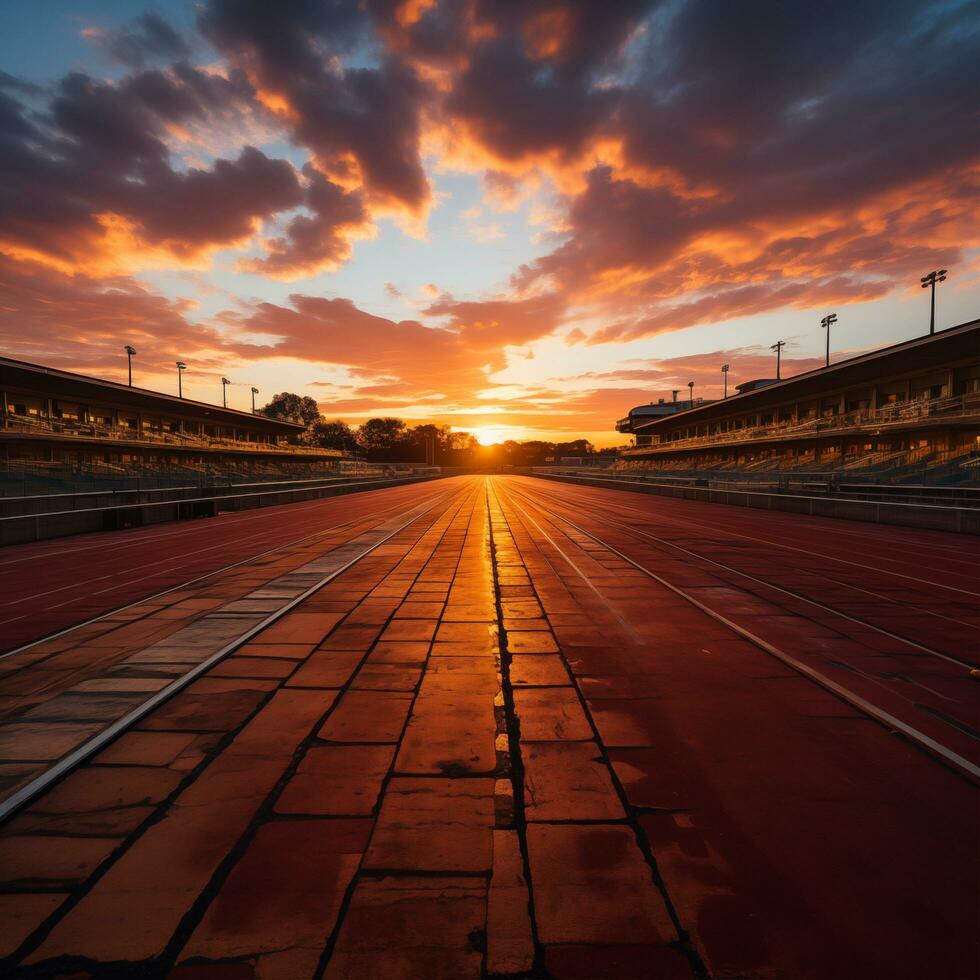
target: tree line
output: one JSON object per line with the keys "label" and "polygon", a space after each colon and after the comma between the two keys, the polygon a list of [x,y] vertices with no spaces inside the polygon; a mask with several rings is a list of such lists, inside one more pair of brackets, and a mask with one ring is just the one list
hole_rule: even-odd
{"label": "tree line", "polygon": [[534,440],[520,442],[511,440],[489,447],[482,446],[471,433],[451,430],[449,426],[428,423],[411,426],[402,419],[391,417],[372,418],[355,427],[339,420],[329,420],[321,413],[315,398],[284,392],[276,395],[259,411],[266,416],[305,425],[306,430],[301,440],[308,445],[337,450],[374,462],[406,462],[453,466],[463,466],[481,462],[490,462],[517,466],[538,465],[559,461],[563,457],[591,455],[597,451],[585,438],[562,443]]}

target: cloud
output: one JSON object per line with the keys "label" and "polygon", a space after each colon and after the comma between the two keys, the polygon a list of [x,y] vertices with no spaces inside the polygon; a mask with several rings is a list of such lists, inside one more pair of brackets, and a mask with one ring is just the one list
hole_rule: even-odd
{"label": "cloud", "polygon": [[[912,0],[788,4],[772,0],[719,0],[515,3],[508,0],[332,0],[278,4],[238,0],[203,0],[194,36],[149,13],[118,29],[85,32],[128,72],[112,82],[75,70],[46,88],[0,74],[0,249],[18,308],[59,354],[72,317],[84,316],[95,357],[117,340],[96,325],[99,316],[172,333],[182,347],[250,361],[291,357],[344,366],[353,388],[339,396],[343,404],[437,405],[444,416],[482,411],[546,424],[559,406],[569,426],[606,424],[646,385],[673,383],[665,372],[699,372],[696,363],[627,365],[600,378],[549,382],[543,356],[534,365],[540,387],[513,393],[488,380],[544,337],[563,337],[567,346],[641,341],[698,324],[723,324],[785,309],[829,308],[893,295],[933,266],[962,270],[978,236],[980,138],[972,93],[980,89],[979,18],[970,4]],[[153,268],[206,269],[223,249],[242,250],[237,266],[223,260],[221,286],[235,292],[234,270],[281,281],[330,273],[351,260],[356,240],[375,234],[385,215],[418,230],[435,200],[427,170],[445,175],[459,168],[482,179],[481,214],[462,218],[483,239],[506,236],[526,207],[538,251],[501,282],[497,263],[486,264],[495,281],[459,284],[455,263],[430,266],[441,282],[414,287],[422,322],[377,318],[350,301],[299,290],[287,301],[232,300],[217,330],[196,324],[185,301],[158,295],[133,277]],[[208,42],[214,64],[191,63]],[[698,384],[718,385],[706,361]],[[69,339],[72,356],[90,357]],[[381,267],[377,282],[398,277]]]}
{"label": "cloud", "polygon": [[310,164],[302,170],[307,180],[304,203],[309,213],[296,215],[287,224],[283,236],[263,241],[267,257],[242,261],[239,267],[276,278],[294,279],[327,269],[335,269],[351,257],[353,237],[371,235],[373,228],[361,194],[356,191],[349,192],[321,175]]}
{"label": "cloud", "polygon": [[561,323],[564,307],[563,299],[553,293],[524,299],[499,299],[479,301],[459,301],[447,296],[436,301],[423,310],[425,316],[449,319],[449,323],[467,345],[475,349],[495,351],[506,345],[522,345],[550,334]]}
{"label": "cloud", "polygon": [[[395,321],[365,312],[348,299],[292,294],[287,305],[260,302],[243,315],[233,310],[223,315],[223,322],[237,333],[270,338],[265,341],[241,342],[234,350],[244,358],[290,357],[345,366],[363,384],[377,384],[382,377],[400,383],[407,399],[416,394],[447,393],[460,395],[486,384],[485,356],[475,357],[455,330],[424,326],[416,321]],[[503,366],[502,356],[493,357]]]}
{"label": "cloud", "polygon": [[245,145],[235,159],[217,159],[210,168],[174,169],[166,141],[168,128],[192,120],[206,120],[228,111],[228,100],[249,98],[244,80],[207,77],[186,67],[179,73],[151,72],[129,77],[118,84],[102,83],[76,72],[59,82],[45,117],[9,95],[0,94],[0,176],[6,191],[0,198],[0,245],[13,255],[46,262],[65,271],[109,273],[147,265],[198,263],[217,248],[241,244],[255,233],[262,220],[303,203],[303,191],[291,164],[267,157],[261,150]]}
{"label": "cloud", "polygon": [[101,47],[114,59],[130,68],[140,69],[148,62],[182,60],[190,56],[190,47],[181,35],[163,19],[150,11],[119,29],[108,31],[97,28],[86,28],[82,33]]}
{"label": "cloud", "polygon": [[123,377],[121,350],[129,342],[139,349],[141,366],[154,371],[169,371],[175,359],[194,360],[196,370],[221,370],[221,352],[228,349],[222,336],[215,330],[192,322],[193,304],[185,300],[167,298],[126,276],[95,278],[82,275],[67,275],[40,264],[15,261],[0,253],[0,291],[5,299],[0,306],[0,332],[6,352],[20,359],[60,365],[105,376]]}
{"label": "cloud", "polygon": [[345,67],[337,56],[348,52],[368,27],[354,3],[257,4],[246,0],[211,0],[199,18],[203,32],[230,62],[244,70],[270,105],[276,108],[297,141],[312,151],[317,167],[327,176],[362,188],[374,208],[400,210],[417,216],[429,205],[431,193],[419,150],[421,112],[428,93],[426,83],[405,63],[384,56],[376,67]]}

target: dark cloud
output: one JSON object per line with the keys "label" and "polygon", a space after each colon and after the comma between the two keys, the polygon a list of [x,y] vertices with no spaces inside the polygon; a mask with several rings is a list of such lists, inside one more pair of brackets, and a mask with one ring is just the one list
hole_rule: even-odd
{"label": "dark cloud", "polygon": [[251,90],[243,75],[212,76],[185,65],[170,72],[141,72],[114,84],[98,82],[80,73],[69,74],[59,83],[45,113],[40,114],[7,95],[0,95],[0,245],[14,253],[90,269],[125,265],[126,251],[161,247],[180,261],[251,237],[261,220],[304,203],[304,190],[292,165],[246,145],[234,159],[217,159],[211,167],[175,168],[167,140],[171,126],[219,126],[237,108],[251,111]]}
{"label": "dark cloud", "polygon": [[421,111],[429,90],[410,67],[396,59],[381,57],[377,67],[344,67],[334,56],[347,51],[368,28],[356,5],[340,0],[333,3],[297,2],[286,6],[248,0],[213,0],[201,14],[201,29],[232,63],[244,69],[273,104],[279,105],[296,141],[308,148],[325,174],[360,180],[373,203],[419,212],[429,201],[430,191],[420,156]]}
{"label": "dark cloud", "polygon": [[[205,68],[190,63],[198,38],[184,38],[152,13],[117,31],[91,35],[131,71],[114,83],[73,72],[46,91],[0,73],[0,250],[78,274],[10,278],[17,304],[39,323],[43,286],[54,290],[47,336],[56,317],[142,313],[154,330],[170,326],[185,345],[196,335],[183,310],[116,274],[144,262],[201,263],[217,248],[252,243],[256,249],[240,266],[268,277],[295,278],[338,267],[379,215],[393,212],[419,220],[433,201],[422,153],[447,153],[439,163],[482,170],[487,201],[512,209],[543,188],[556,199],[544,254],[514,272],[511,293],[480,301],[442,294],[430,283],[424,315],[441,326],[373,317],[347,300],[295,294],[287,304],[248,305],[224,318],[229,328],[270,337],[262,344],[233,341],[223,355],[256,358],[290,356],[346,364],[363,389],[348,400],[471,399],[506,362],[505,347],[529,344],[575,322],[602,322],[600,329],[568,331],[568,342],[616,342],[783,309],[878,299],[934,266],[956,268],[977,239],[979,135],[974,94],[980,87],[978,7],[955,0],[833,0],[811,5],[770,0],[562,0],[533,4],[517,0],[203,0],[198,24],[220,61]],[[656,383],[665,365],[653,365],[651,375],[595,379],[613,386],[572,393],[543,390],[511,406],[537,420],[561,403],[592,422],[641,382]],[[283,138],[293,142],[296,166],[261,147]]]}
{"label": "dark cloud", "polygon": [[[973,49],[980,23],[968,6],[893,2],[812,5],[698,0],[660,11],[650,23],[639,68],[630,84],[615,87],[616,107],[602,135],[622,141],[615,161],[590,173],[585,190],[568,202],[569,236],[556,250],[520,272],[515,281],[524,286],[542,276],[575,294],[624,311],[691,295],[718,320],[743,313],[745,295],[766,296],[764,308],[803,304],[846,283],[842,296],[857,300],[879,297],[931,260],[954,264],[977,231],[968,227],[978,204],[976,183],[969,176],[980,154],[980,136],[970,93],[980,89],[980,64]],[[645,334],[639,327],[604,331],[605,338]],[[652,331],[670,327],[664,314],[645,321]]]}
{"label": "dark cloud", "polygon": [[156,14],[148,12],[120,29],[104,32],[96,30],[88,33],[111,57],[130,68],[139,69],[149,62],[185,59],[190,56],[190,47],[181,35],[170,25]]}
{"label": "dark cloud", "polygon": [[361,194],[356,191],[348,192],[325,178],[309,164],[303,170],[308,181],[304,203],[310,214],[298,214],[288,222],[283,236],[264,242],[268,255],[264,258],[241,263],[244,268],[271,276],[290,279],[322,269],[336,267],[349,259],[352,249],[349,236],[360,230],[370,227],[370,220]]}

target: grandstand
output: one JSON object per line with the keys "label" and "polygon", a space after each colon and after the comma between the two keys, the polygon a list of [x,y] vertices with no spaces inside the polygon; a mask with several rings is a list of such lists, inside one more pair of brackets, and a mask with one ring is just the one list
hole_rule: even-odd
{"label": "grandstand", "polygon": [[339,469],[341,452],[302,445],[299,440],[305,430],[302,425],[7,358],[0,358],[0,483],[18,482],[32,491],[119,481],[137,476],[164,485],[171,480],[204,482],[217,476],[226,480],[315,476]]}
{"label": "grandstand", "polygon": [[729,398],[648,419],[637,417],[630,426],[638,445],[623,451],[618,469],[709,478],[727,475],[744,479],[789,475],[815,475],[854,482],[954,484],[980,483],[980,320],[974,320],[949,329],[852,358],[784,380],[746,386]]}

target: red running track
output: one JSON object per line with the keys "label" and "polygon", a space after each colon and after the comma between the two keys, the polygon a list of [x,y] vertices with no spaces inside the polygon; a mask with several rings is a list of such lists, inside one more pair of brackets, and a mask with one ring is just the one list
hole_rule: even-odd
{"label": "red running track", "polygon": [[251,511],[224,513],[214,518],[163,524],[133,530],[98,533],[0,548],[0,654],[119,608],[235,564],[346,524],[378,521],[430,499],[439,499],[460,481],[452,480],[383,489]]}
{"label": "red running track", "polygon": [[526,478],[507,481],[508,491],[559,534],[590,533],[727,620],[821,673],[825,677],[976,765],[980,767],[980,687],[969,672],[980,664],[980,581],[977,574],[977,540],[970,536],[769,513]]}

